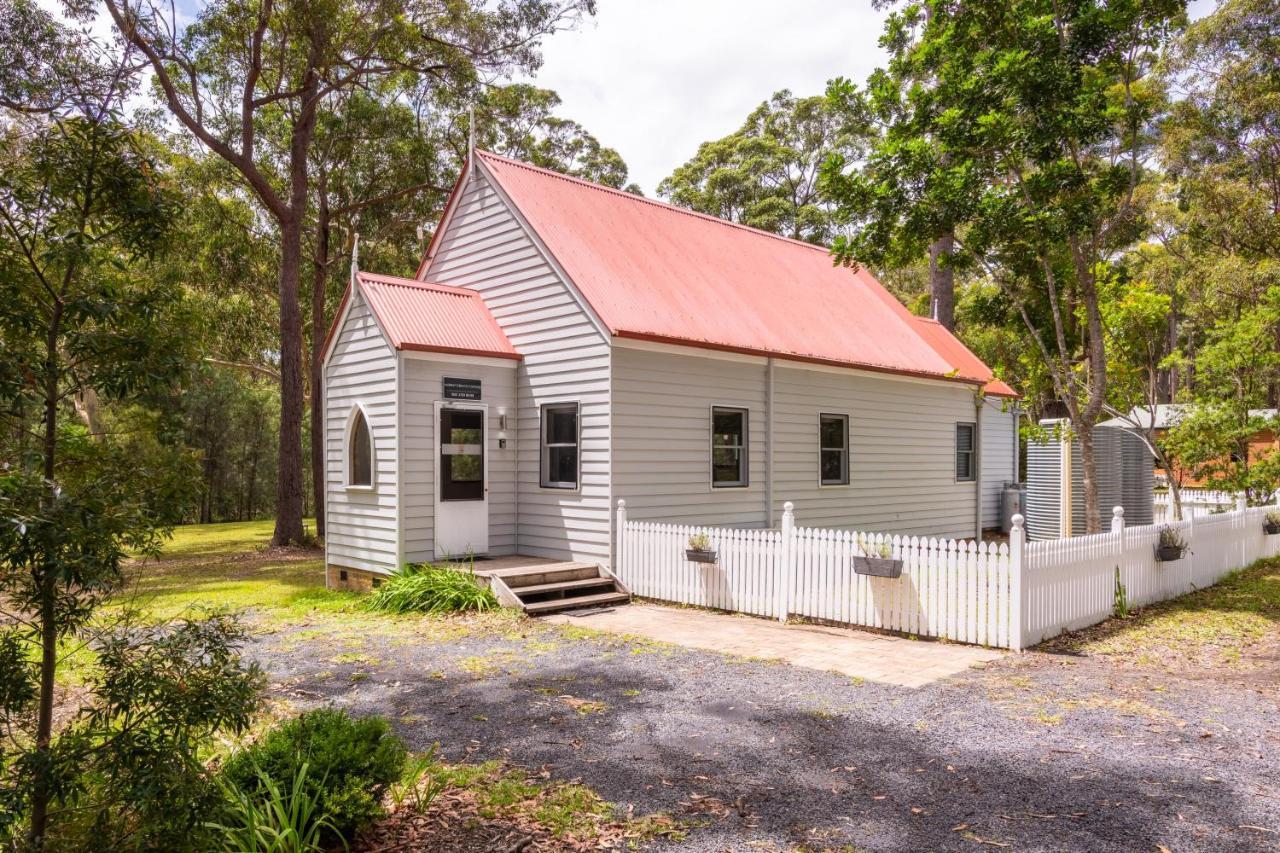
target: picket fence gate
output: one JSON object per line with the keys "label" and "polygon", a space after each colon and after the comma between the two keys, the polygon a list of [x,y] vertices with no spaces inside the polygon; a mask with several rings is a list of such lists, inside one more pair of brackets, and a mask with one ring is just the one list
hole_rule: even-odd
{"label": "picket fence gate", "polygon": [[[639,597],[781,619],[797,617],[988,646],[1020,650],[1061,633],[1101,622],[1115,612],[1119,590],[1130,608],[1142,606],[1211,585],[1231,571],[1280,552],[1280,536],[1264,536],[1261,523],[1270,507],[1248,508],[1172,524],[1189,540],[1191,551],[1181,560],[1163,564],[1154,558],[1160,525],[1125,527],[1122,508],[1115,507],[1111,532],[1056,541],[1026,542],[1022,516],[1016,516],[1009,544],[798,527],[791,502],[785,503],[780,529],[719,528],[628,520],[625,500],[618,500],[614,573]],[[883,547],[904,565],[897,579],[855,573],[853,557],[878,555]],[[706,534],[716,555],[715,563],[690,562],[684,553],[693,534]]]}

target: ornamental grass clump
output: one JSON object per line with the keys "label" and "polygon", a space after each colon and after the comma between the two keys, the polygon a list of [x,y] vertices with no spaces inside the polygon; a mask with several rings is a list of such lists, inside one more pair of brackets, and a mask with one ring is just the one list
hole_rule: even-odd
{"label": "ornamental grass clump", "polygon": [[493,592],[478,583],[473,571],[422,564],[411,564],[394,574],[376,590],[367,603],[371,609],[394,613],[406,613],[417,612],[433,614],[474,611],[481,612],[498,609],[499,603]]}

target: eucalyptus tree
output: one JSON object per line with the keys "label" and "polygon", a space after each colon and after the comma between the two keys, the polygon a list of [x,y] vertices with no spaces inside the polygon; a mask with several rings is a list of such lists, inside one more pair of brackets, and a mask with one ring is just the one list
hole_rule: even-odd
{"label": "eucalyptus tree", "polygon": [[[1147,232],[1144,187],[1150,177],[1156,127],[1167,105],[1161,79],[1155,72],[1162,48],[1185,19],[1183,0],[1057,3],[1049,0],[923,0],[906,4],[887,24],[890,39],[906,27],[920,30],[912,56],[915,76],[928,81],[928,122],[894,148],[872,154],[874,180],[859,178],[835,161],[828,169],[829,188],[851,215],[871,216],[858,237],[837,247],[837,257],[874,243],[880,234],[918,244],[935,238],[941,227],[955,227],[956,247],[1004,290],[1013,302],[1081,441],[1087,529],[1101,529],[1093,432],[1106,404],[1108,363],[1097,279],[1119,255]],[[1048,309],[1045,323],[1035,319],[1038,304]]]}
{"label": "eucalyptus tree", "polygon": [[346,92],[373,90],[393,79],[411,76],[445,85],[537,67],[541,38],[594,11],[594,0],[514,0],[500,4],[435,0],[216,0],[204,6],[193,22],[187,22],[173,5],[155,0],[102,0],[121,38],[145,57],[160,96],[175,120],[201,145],[233,166],[279,229],[280,425],[275,543],[301,540],[304,488],[302,469],[303,335],[300,289],[307,212],[311,201],[311,160],[318,124],[328,102]]}
{"label": "eucalyptus tree", "polygon": [[702,144],[694,156],[661,182],[657,193],[680,206],[813,243],[828,244],[836,237],[837,226],[832,207],[820,192],[818,183],[821,166],[830,156],[856,162],[863,154],[869,139],[858,99],[839,101],[821,96],[798,97],[783,89],[755,108],[736,132]]}

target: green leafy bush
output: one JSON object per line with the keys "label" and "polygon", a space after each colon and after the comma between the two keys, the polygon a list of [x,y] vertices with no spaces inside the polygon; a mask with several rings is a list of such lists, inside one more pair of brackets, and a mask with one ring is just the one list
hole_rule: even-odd
{"label": "green leafy bush", "polygon": [[[224,777],[219,779],[219,788],[226,801],[223,823],[209,823],[209,828],[217,832],[222,849],[228,853],[310,853],[323,850],[323,837],[326,832],[338,834],[331,818],[321,810],[319,800],[308,787],[308,765],[304,762],[297,770],[287,789],[258,768],[253,787],[247,790]],[[344,838],[341,846],[347,847]]]}
{"label": "green leafy bush", "polygon": [[394,574],[375,591],[368,603],[372,609],[395,613],[419,612],[436,613],[471,611],[481,612],[497,609],[499,604],[492,591],[478,584],[473,572],[422,564],[407,566]]}
{"label": "green leafy bush", "polygon": [[305,713],[276,727],[252,745],[230,756],[222,771],[223,781],[252,797],[272,796],[264,777],[277,781],[297,779],[302,766],[306,764],[305,788],[316,814],[326,816],[325,843],[354,836],[355,832],[382,814],[381,799],[388,786],[400,779],[407,755],[403,743],[391,733],[389,722],[380,718],[353,718],[338,709],[328,708]]}

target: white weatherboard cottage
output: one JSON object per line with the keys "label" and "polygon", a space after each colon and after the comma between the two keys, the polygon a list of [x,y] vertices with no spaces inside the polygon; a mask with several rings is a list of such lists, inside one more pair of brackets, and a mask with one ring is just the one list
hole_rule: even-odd
{"label": "white weatherboard cottage", "polygon": [[961,537],[998,525],[998,492],[1017,471],[1015,394],[938,323],[911,315],[867,271],[834,267],[825,250],[478,151],[464,171],[414,280],[357,272],[326,343],[327,556],[331,582],[370,579],[407,563],[464,555],[516,555],[611,564],[613,503],[625,497],[631,519],[742,527],[774,527],[787,500],[805,525]]}

